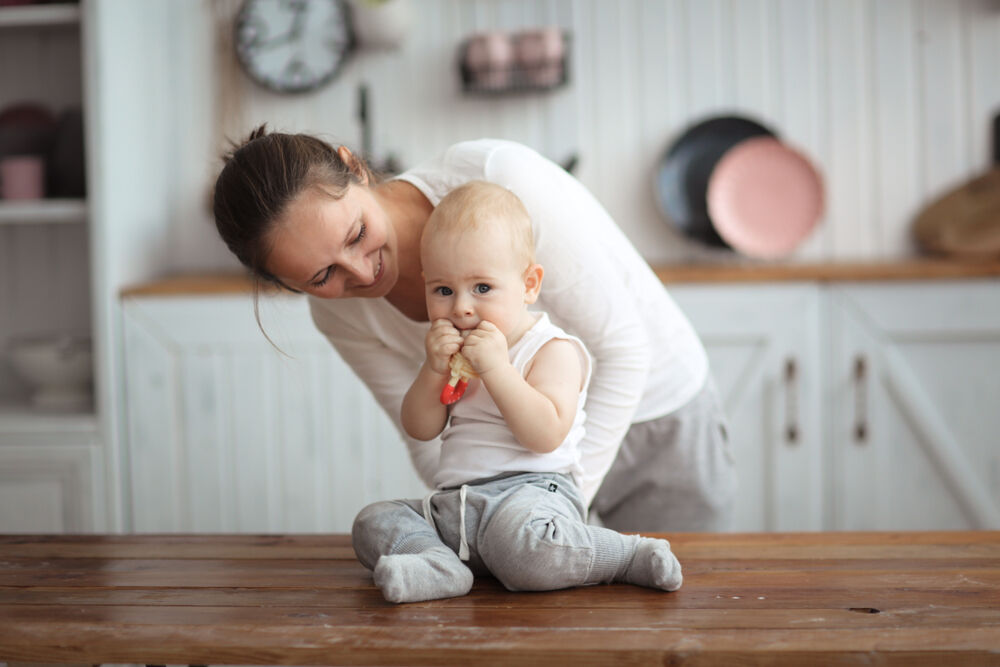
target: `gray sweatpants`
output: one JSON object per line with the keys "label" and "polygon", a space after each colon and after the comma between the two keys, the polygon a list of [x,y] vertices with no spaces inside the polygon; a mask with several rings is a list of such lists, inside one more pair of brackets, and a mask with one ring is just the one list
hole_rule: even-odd
{"label": "gray sweatpants", "polygon": [[[508,590],[551,590],[610,581],[627,566],[634,549],[634,538],[605,528],[587,525],[585,509],[578,491],[570,478],[562,474],[518,473],[471,482],[467,485],[464,513],[464,527],[469,553],[467,565],[475,575],[493,574]],[[456,488],[435,492],[430,503],[436,531],[424,516],[421,499],[377,502],[366,507],[358,514],[352,530],[353,544],[358,558],[365,567],[373,570],[380,557],[385,555],[419,553],[433,544],[440,543],[459,553],[463,524],[461,490]]]}
{"label": "gray sweatpants", "polygon": [[621,447],[591,506],[591,511],[597,514],[601,524],[619,531],[669,532],[686,531],[724,531],[730,528],[736,489],[736,473],[721,405],[714,382],[709,378],[701,391],[683,407],[659,419],[633,424],[623,440]]}

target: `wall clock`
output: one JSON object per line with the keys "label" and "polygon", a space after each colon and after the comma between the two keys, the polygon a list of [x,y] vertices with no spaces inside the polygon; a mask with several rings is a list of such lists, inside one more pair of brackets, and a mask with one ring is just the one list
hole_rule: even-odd
{"label": "wall clock", "polygon": [[238,59],[246,72],[256,82],[272,90],[287,93],[300,93],[314,90],[331,81],[340,70],[352,49],[354,42],[349,9],[346,0],[245,0],[237,16],[235,30],[235,46]]}

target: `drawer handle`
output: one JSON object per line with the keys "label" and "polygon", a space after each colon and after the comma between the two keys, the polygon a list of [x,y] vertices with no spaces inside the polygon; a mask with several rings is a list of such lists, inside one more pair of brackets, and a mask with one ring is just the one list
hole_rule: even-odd
{"label": "drawer handle", "polygon": [[868,438],[868,395],[868,364],[866,358],[859,354],[854,358],[854,370],[853,374],[854,382],[855,411],[853,433],[855,442],[859,444],[865,444]]}
{"label": "drawer handle", "polygon": [[785,437],[787,442],[793,445],[798,443],[799,438],[797,394],[798,372],[796,361],[791,357],[785,360],[784,377],[786,397],[785,402]]}

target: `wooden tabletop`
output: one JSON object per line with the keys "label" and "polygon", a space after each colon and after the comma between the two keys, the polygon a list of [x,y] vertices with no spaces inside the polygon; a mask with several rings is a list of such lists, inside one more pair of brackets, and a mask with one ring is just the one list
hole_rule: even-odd
{"label": "wooden tabletop", "polygon": [[396,606],[385,602],[354,556],[347,536],[175,536],[0,536],[0,661],[97,663],[228,664],[589,665],[595,664],[774,665],[877,664],[936,665],[1000,665],[1000,532],[924,532],[918,533],[680,534],[670,538],[685,570],[683,589],[672,594],[619,584],[543,593],[507,593],[493,579],[479,579],[468,597]]}

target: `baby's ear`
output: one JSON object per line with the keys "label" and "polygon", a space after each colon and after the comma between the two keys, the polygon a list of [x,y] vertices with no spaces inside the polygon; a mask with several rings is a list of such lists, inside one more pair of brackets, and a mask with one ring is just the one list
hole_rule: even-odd
{"label": "baby's ear", "polygon": [[539,264],[535,263],[528,267],[524,273],[525,295],[525,304],[533,304],[537,300],[544,275],[544,268]]}

